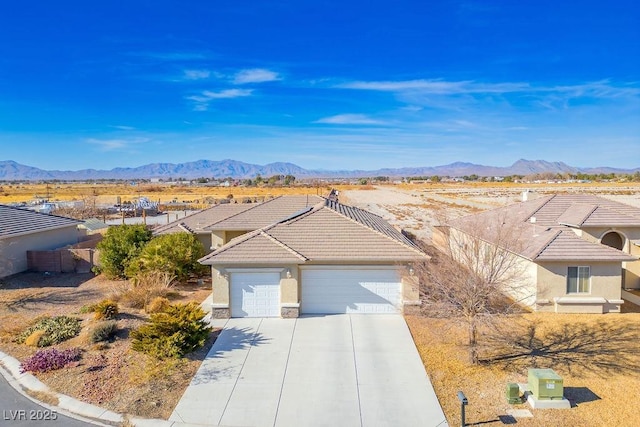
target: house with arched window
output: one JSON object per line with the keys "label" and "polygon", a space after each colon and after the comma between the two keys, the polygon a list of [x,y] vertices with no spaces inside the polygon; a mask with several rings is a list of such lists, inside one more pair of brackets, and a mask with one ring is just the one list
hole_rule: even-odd
{"label": "house with arched window", "polygon": [[[589,312],[600,313],[620,311],[625,291],[640,289],[640,209],[599,196],[584,194],[554,194],[483,212],[451,221],[441,230],[434,233],[462,233],[482,238],[489,245],[500,245],[494,238],[496,227],[505,226],[512,227],[521,243],[516,249],[503,248],[522,260],[527,295],[520,295],[519,301],[537,311],[576,312]],[[489,227],[477,227],[480,223],[492,225]]]}

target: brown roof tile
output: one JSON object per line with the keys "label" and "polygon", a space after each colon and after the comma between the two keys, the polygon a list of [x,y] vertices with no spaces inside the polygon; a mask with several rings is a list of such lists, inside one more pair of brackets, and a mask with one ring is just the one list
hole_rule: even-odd
{"label": "brown roof tile", "polygon": [[[255,232],[237,238],[200,260],[203,264],[236,263],[257,263],[268,262],[270,247],[278,253],[285,254],[282,250],[283,245],[290,252],[285,261],[300,263],[309,262],[313,263],[330,262],[348,263],[353,262],[385,262],[389,263],[413,261],[426,257],[413,243],[379,217],[357,208],[352,208],[332,202],[323,201],[311,209]],[[268,246],[268,237],[274,240]],[[261,246],[256,250],[258,240]]]}
{"label": "brown roof tile", "polygon": [[83,222],[71,218],[41,213],[33,211],[4,205],[0,205],[0,239],[4,238],[8,238],[20,235],[61,228],[75,226]]}
{"label": "brown roof tile", "polygon": [[297,213],[306,208],[311,207],[325,200],[324,198],[313,195],[292,195],[288,196],[280,196],[269,200],[259,204],[252,205],[251,208],[205,227],[206,230],[238,230],[242,231],[259,229],[275,223]]}
{"label": "brown roof tile", "polygon": [[205,230],[205,227],[209,226],[232,216],[245,211],[255,206],[251,204],[219,204],[184,217],[165,225],[159,227],[154,230],[154,234],[168,234],[180,232],[203,233],[210,233],[210,230]]}

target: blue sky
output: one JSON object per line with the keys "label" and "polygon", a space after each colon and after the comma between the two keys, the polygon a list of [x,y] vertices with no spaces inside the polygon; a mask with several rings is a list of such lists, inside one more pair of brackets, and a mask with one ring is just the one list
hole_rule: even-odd
{"label": "blue sky", "polygon": [[5,1],[0,9],[0,159],[51,169],[109,168],[160,162],[233,159],[260,164],[285,160],[312,169],[375,169],[383,167],[431,166],[464,161],[505,167],[520,158],[562,161],[575,166],[640,167],[640,5],[634,1],[395,1],[280,0],[241,3],[236,0],[150,1]]}

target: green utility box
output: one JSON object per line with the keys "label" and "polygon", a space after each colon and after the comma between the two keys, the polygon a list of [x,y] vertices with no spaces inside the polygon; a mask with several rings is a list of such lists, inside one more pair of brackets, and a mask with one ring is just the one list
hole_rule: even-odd
{"label": "green utility box", "polygon": [[563,400],[563,379],[551,369],[528,369],[528,385],[533,397],[538,400]]}
{"label": "green utility box", "polygon": [[522,401],[520,397],[520,391],[519,387],[517,383],[507,383],[506,396],[509,404],[515,404],[522,403]]}

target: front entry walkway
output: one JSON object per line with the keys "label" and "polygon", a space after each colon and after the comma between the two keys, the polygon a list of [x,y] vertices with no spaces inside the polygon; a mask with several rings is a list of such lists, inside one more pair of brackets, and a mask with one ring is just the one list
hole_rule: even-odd
{"label": "front entry walkway", "polygon": [[443,412],[431,385],[403,317],[399,315],[332,315],[302,317],[295,319],[263,318],[230,319],[223,322],[224,328],[172,414],[170,420],[196,424],[228,426],[348,426],[448,426]]}

